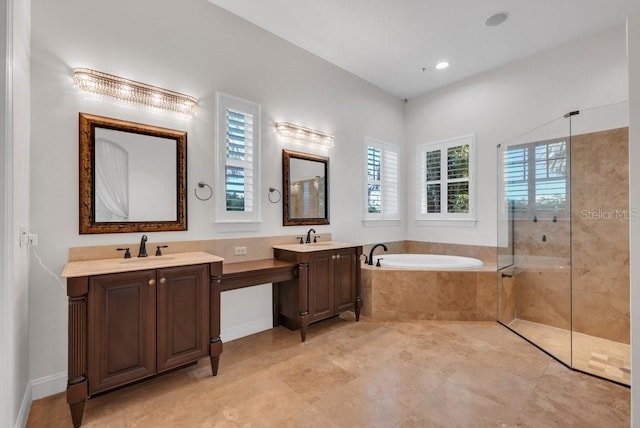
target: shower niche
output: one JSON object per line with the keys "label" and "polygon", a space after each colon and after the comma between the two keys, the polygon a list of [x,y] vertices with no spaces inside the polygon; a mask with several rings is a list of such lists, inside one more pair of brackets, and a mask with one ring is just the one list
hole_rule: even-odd
{"label": "shower niche", "polygon": [[630,384],[629,220],[633,218],[628,202],[628,104],[624,102],[602,107],[573,112],[503,143],[497,147],[498,181],[498,321],[569,367],[626,385]]}

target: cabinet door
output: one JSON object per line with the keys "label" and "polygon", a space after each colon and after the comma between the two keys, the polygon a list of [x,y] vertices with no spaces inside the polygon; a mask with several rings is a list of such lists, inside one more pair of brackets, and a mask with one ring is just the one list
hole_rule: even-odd
{"label": "cabinet door", "polygon": [[104,390],[155,374],[156,370],[156,330],[156,270],[151,270],[140,271],[96,276],[89,278],[88,343],[89,394]]}
{"label": "cabinet door", "polygon": [[335,313],[347,310],[353,309],[356,296],[356,280],[355,276],[356,266],[356,256],[354,248],[335,251],[334,268]]}
{"label": "cabinet door", "polygon": [[195,265],[158,269],[157,297],[157,358],[158,372],[193,361],[208,355],[209,331],[209,274],[208,265]]}
{"label": "cabinet door", "polygon": [[309,259],[309,308],[310,322],[321,320],[333,316],[335,313],[333,282],[333,262],[332,257],[334,253],[330,251],[314,253]]}

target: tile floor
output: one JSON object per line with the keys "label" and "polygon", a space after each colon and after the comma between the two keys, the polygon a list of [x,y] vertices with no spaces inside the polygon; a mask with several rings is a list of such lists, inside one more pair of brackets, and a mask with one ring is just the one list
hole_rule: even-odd
{"label": "tile floor", "polygon": [[[211,377],[208,361],[91,399],[86,403],[83,427],[456,427],[628,427],[630,414],[630,389],[619,385],[569,370],[496,322],[456,322],[434,321],[378,322],[363,317],[357,324],[349,313],[311,326],[306,343],[300,343],[298,332],[277,328],[224,344],[218,377]],[[72,427],[63,392],[34,402],[27,427]]]}
{"label": "tile floor", "polygon": [[631,383],[631,376],[630,345],[566,330],[524,320],[514,319],[508,326],[513,329],[565,363],[577,369],[628,385]]}

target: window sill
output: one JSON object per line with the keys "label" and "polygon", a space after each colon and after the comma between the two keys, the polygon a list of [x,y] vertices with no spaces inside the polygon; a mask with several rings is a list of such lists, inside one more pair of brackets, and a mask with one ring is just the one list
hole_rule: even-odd
{"label": "window sill", "polygon": [[363,220],[363,226],[366,227],[396,227],[401,225],[401,220]]}
{"label": "window sill", "polygon": [[422,219],[420,220],[416,220],[416,226],[430,226],[443,227],[441,226],[450,227],[476,227],[477,219],[449,219],[445,220],[441,219],[437,219],[431,220]]}

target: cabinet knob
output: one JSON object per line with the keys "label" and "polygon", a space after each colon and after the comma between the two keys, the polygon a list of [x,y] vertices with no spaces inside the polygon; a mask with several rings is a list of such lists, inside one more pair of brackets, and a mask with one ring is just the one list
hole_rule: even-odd
{"label": "cabinet knob", "polygon": [[161,277],[163,278],[160,278],[159,283],[163,285],[167,283],[167,279],[165,277]]}
{"label": "cabinet knob", "polygon": [[156,284],[156,280],[152,278],[148,280],[148,285],[150,286],[154,286]]}
{"label": "cabinet knob", "polygon": [[340,259],[340,255],[339,254],[335,256],[337,257],[335,258]]}

